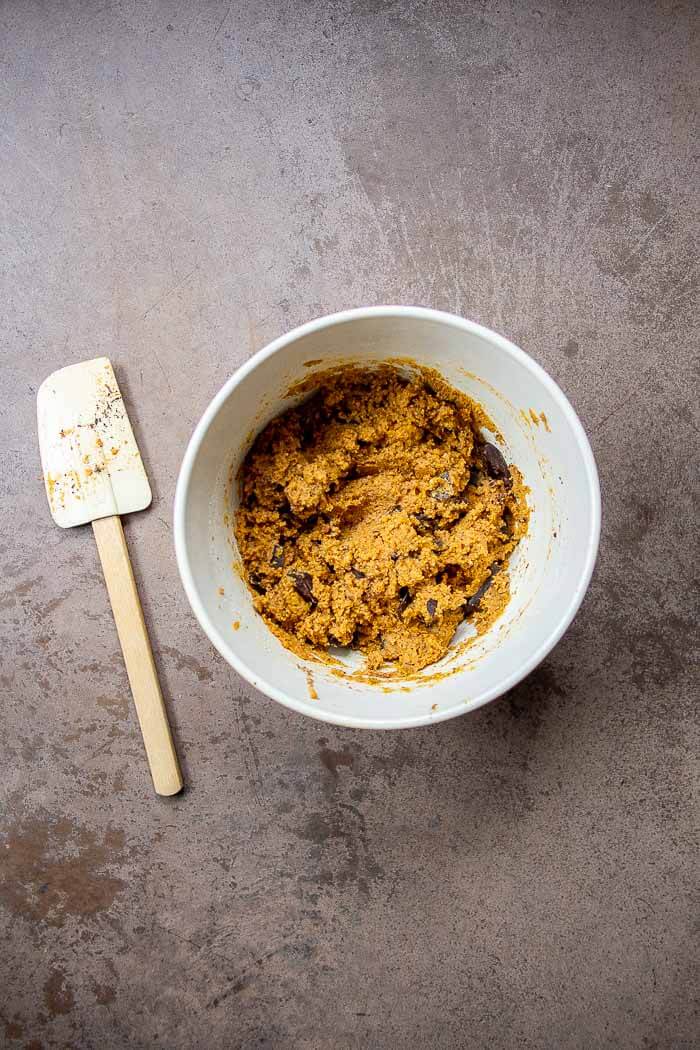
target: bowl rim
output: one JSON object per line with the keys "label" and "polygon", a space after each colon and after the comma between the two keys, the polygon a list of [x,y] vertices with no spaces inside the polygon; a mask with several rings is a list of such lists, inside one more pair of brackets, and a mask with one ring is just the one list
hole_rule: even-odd
{"label": "bowl rim", "polygon": [[[273,340],[243,363],[224,384],[208,405],[191,436],[179,471],[174,502],[173,531],[177,565],[184,589],[195,617],[210,641],[230,666],[255,688],[286,707],[322,722],[352,728],[385,729],[405,729],[434,724],[474,710],[506,693],[535,669],[555,646],[569,627],[580,607],[591,580],[599,545],[601,521],[601,499],[599,479],[594,456],[585,430],[567,397],[548,373],[521,348],[489,328],[456,315],[430,308],[400,305],[376,305],[349,309],[322,316],[298,326]],[[518,361],[538,379],[558,404],[571,428],[583,458],[591,508],[583,570],[564,613],[546,638],[502,682],[473,697],[468,704],[414,717],[373,719],[323,712],[309,702],[297,699],[269,684],[246,665],[211,621],[200,598],[188,558],[185,539],[185,513],[188,491],[194,463],[205,436],[218,411],[237,386],[264,361],[290,344],[311,333],[349,322],[373,317],[408,318],[438,322],[484,338]]]}

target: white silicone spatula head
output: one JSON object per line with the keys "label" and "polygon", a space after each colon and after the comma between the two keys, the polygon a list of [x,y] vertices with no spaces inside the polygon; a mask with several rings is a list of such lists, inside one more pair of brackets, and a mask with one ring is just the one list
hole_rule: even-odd
{"label": "white silicone spatula head", "polygon": [[116,514],[120,515],[144,509],[151,503],[151,490],[111,364],[107,358],[103,357],[59,369],[41,384],[37,397],[39,443],[45,484],[52,516],[59,526],[66,528]]}

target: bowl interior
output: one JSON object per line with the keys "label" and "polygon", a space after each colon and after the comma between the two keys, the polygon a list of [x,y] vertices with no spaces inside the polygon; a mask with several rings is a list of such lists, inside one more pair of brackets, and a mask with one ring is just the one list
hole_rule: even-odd
{"label": "bowl interior", "polygon": [[[452,717],[480,705],[513,685],[539,662],[570,622],[586,590],[597,546],[599,516],[597,475],[586,437],[571,407],[551,379],[517,348],[479,326],[443,314],[407,308],[375,308],[317,321],[272,344],[245,365],[217,396],[194,434],[180,477],[175,518],[178,561],[186,589],[198,619],[222,655],[255,686],[276,699],[311,716],[338,724],[397,729]],[[511,602],[491,630],[465,649],[463,628],[444,659],[409,680],[370,684],[348,678],[344,670],[301,659],[284,648],[253,609],[250,596],[236,569],[237,556],[230,523],[236,496],[235,474],[254,434],[293,401],[286,396],[291,383],[342,362],[366,363],[400,358],[437,368],[448,381],[481,403],[503,436],[505,456],[520,468],[530,489],[531,528],[510,559]]]}

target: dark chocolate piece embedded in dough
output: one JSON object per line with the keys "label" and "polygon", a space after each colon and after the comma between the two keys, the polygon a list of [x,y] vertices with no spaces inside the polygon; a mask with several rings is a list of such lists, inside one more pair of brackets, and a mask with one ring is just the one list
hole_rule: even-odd
{"label": "dark chocolate piece embedded in dough", "polygon": [[490,477],[507,482],[511,481],[510,471],[503,455],[496,446],[486,441],[483,446],[483,454],[486,470]]}
{"label": "dark chocolate piece embedded in dough", "polygon": [[295,590],[303,598],[314,608],[318,605],[317,599],[314,595],[312,590],[313,580],[310,573],[294,571],[289,574],[294,581]]}

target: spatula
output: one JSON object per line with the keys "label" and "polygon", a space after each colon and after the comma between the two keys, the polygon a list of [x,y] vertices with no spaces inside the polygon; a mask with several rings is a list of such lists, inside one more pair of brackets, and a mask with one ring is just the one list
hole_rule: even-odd
{"label": "spatula", "polygon": [[57,370],[42,383],[37,396],[39,442],[46,490],[52,515],[57,525],[64,528],[91,522],[131,686],[155,790],[159,795],[175,795],[182,787],[182,779],[119,515],[144,509],[151,503],[151,490],[110,360],[102,357]]}

